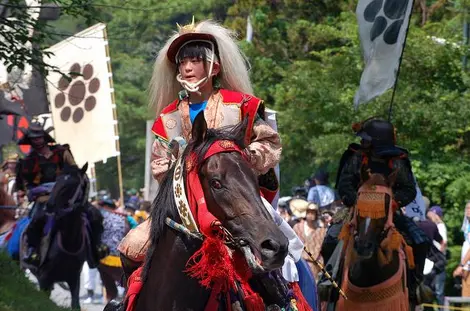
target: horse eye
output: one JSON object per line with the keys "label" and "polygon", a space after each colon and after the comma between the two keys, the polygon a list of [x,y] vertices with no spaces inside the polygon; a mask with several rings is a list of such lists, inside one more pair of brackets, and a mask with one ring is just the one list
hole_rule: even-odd
{"label": "horse eye", "polygon": [[211,187],[218,190],[222,188],[222,184],[220,183],[221,182],[215,179],[214,179],[212,180],[211,181]]}

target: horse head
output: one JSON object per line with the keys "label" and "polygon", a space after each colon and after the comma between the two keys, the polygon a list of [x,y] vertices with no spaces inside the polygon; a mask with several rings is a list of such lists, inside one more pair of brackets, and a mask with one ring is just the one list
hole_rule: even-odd
{"label": "horse head", "polygon": [[[237,247],[241,249],[246,258],[249,265],[253,272],[260,272],[279,268],[283,265],[288,249],[288,240],[276,225],[261,199],[258,179],[244,151],[244,143],[248,120],[246,119],[238,125],[234,127],[218,129],[208,129],[202,112],[196,117],[192,130],[192,138],[188,146],[187,151],[197,156],[198,173],[208,210],[228,232]],[[213,151],[214,145],[220,151],[209,155]]]}
{"label": "horse head", "polygon": [[77,209],[81,209],[85,206],[85,202],[88,198],[88,179],[86,175],[88,165],[87,163],[81,168],[75,165],[65,165],[57,179],[51,191],[49,199],[47,203],[48,209],[56,211],[59,217],[64,213],[71,211],[76,211]]}
{"label": "horse head", "polygon": [[354,244],[354,250],[359,260],[368,260],[372,258],[381,242],[386,236],[388,230],[393,223],[392,196],[392,188],[396,178],[396,171],[392,172],[388,177],[377,173],[371,173],[370,170],[361,170],[361,174],[362,184],[358,192],[358,197],[355,209],[355,216],[356,230]]}

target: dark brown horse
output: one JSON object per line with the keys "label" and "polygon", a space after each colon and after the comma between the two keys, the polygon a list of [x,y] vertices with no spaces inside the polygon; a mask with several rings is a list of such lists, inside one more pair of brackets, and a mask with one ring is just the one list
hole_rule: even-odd
{"label": "dark brown horse", "polygon": [[395,177],[394,172],[387,178],[380,174],[373,174],[362,172],[363,182],[358,194],[358,200],[354,210],[350,225],[352,229],[345,240],[346,246],[346,257],[343,272],[344,278],[342,284],[342,288],[346,293],[348,300],[340,299],[336,310],[409,310],[408,293],[406,282],[407,266],[405,260],[407,255],[411,254],[411,250],[405,243],[402,236],[396,230],[393,225],[392,188]]}
{"label": "dark brown horse", "polygon": [[[48,202],[49,208],[55,212],[54,219],[55,224],[52,230],[50,246],[45,249],[45,257],[38,267],[27,265],[22,262],[23,267],[30,269],[32,273],[36,276],[41,290],[49,293],[52,291],[54,283],[63,282],[67,283],[71,293],[71,306],[75,311],[80,309],[79,299],[80,281],[80,274],[84,263],[86,259],[88,242],[84,218],[83,214],[88,205],[88,188],[89,182],[86,174],[87,164],[81,169],[76,166],[66,166],[58,177],[52,190]],[[101,217],[98,212],[97,217]]]}
{"label": "dark brown horse", "polygon": [[[260,191],[257,178],[247,160],[239,152],[226,152],[213,155],[200,164],[198,172],[208,209],[237,241],[244,241],[246,258],[253,272],[268,271],[280,268],[283,264],[287,253],[288,240],[278,228],[267,211],[260,197]],[[135,311],[154,310],[204,310],[211,291],[202,287],[196,279],[192,278],[185,273],[189,259],[201,246],[201,241],[187,236],[164,224],[167,217],[181,223],[173,196],[172,178],[175,168],[172,168],[163,182],[155,200],[151,216],[151,246],[148,252],[143,277],[144,283],[136,304]],[[185,150],[184,157],[193,152],[202,160],[211,144],[220,140],[226,140],[236,143],[242,150],[247,120],[232,129],[208,129],[202,113],[197,116],[192,129],[192,138]]]}

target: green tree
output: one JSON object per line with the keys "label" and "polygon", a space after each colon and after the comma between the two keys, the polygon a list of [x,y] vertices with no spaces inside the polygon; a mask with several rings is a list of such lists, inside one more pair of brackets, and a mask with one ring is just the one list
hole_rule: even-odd
{"label": "green tree", "polygon": [[60,13],[72,17],[79,17],[91,22],[97,14],[97,10],[92,6],[88,0],[52,0],[43,5],[27,5],[24,0],[8,0],[1,3],[0,8],[0,59],[6,67],[9,73],[14,67],[24,70],[26,65],[30,65],[45,73],[50,70],[56,71],[58,68],[51,66],[43,61],[43,55],[48,54],[42,50],[48,42],[56,35],[54,29],[47,24],[47,20],[56,19]]}

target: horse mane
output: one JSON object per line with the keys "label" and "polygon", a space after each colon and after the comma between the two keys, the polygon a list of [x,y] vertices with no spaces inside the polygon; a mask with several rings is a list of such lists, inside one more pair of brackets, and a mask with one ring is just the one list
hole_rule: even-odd
{"label": "horse mane", "polygon": [[239,148],[244,149],[245,147],[245,133],[246,127],[248,123],[248,119],[246,118],[241,122],[234,126],[226,126],[216,129],[207,129],[206,135],[205,135],[203,143],[198,146],[193,146],[194,143],[191,141],[186,150],[191,150],[196,154],[197,158],[197,162],[199,165],[202,164],[205,155],[212,144],[217,141],[224,140],[233,141]]}
{"label": "horse mane", "polygon": [[[176,221],[180,221],[174,196],[173,185],[173,177],[176,166],[174,163],[166,174],[162,181],[157,194],[152,204],[150,216],[151,225],[150,228],[150,246],[147,252],[142,276],[144,281],[146,280],[150,266],[151,259],[159,239],[164,233],[167,228],[165,220],[168,217]],[[183,161],[192,153],[196,155],[198,166],[202,165],[205,154],[213,143],[220,140],[228,140],[233,142],[242,149],[246,148],[244,142],[246,126],[249,120],[246,118],[241,122],[234,126],[227,126],[216,129],[207,129],[203,142],[196,146],[194,140],[191,139],[182,155]],[[183,176],[186,176],[186,166],[183,166]]]}

